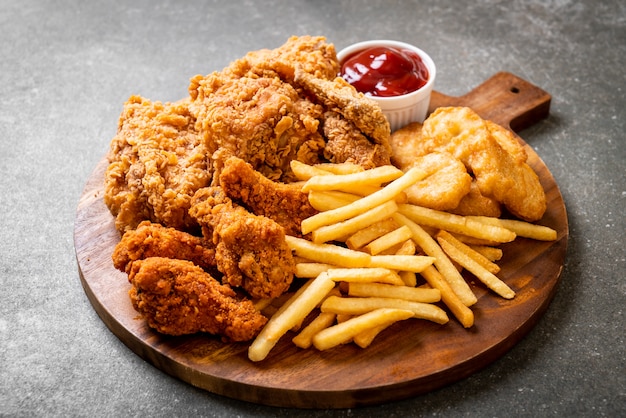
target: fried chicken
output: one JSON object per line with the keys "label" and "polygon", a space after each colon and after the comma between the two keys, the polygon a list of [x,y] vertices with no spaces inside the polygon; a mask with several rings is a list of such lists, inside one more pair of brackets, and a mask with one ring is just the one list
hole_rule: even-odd
{"label": "fried chicken", "polygon": [[307,193],[301,192],[300,187],[293,184],[278,183],[265,178],[262,174],[254,170],[250,164],[236,157],[228,158],[219,176],[219,184],[228,197],[239,202],[254,214],[267,217],[275,221],[284,228],[286,234],[294,236],[301,236],[301,221],[319,212],[310,205]]}
{"label": "fried chicken", "polygon": [[337,77],[332,80],[317,78],[303,71],[296,70],[294,82],[315,97],[319,102],[323,103],[326,109],[335,111],[348,120],[368,138],[375,143],[381,145],[389,151],[390,126],[379,105],[374,101],[358,91],[341,77]]}
{"label": "fried chicken", "polygon": [[132,96],[125,104],[119,121],[118,132],[111,142],[108,156],[109,164],[105,176],[105,190],[104,201],[115,218],[116,228],[121,232],[135,228],[142,220],[150,220],[167,226],[185,230],[190,228],[196,224],[188,215],[189,202],[196,190],[207,185],[210,180],[210,174],[207,170],[207,153],[204,145],[194,128],[195,119],[189,112],[187,99],[174,103],[151,102],[138,96]]}
{"label": "fried chicken", "polygon": [[228,198],[220,187],[201,188],[194,196],[190,213],[201,225],[205,238],[212,240],[216,248],[217,267],[224,275],[222,281],[234,287],[241,287],[254,298],[271,298],[279,296],[289,288],[295,271],[295,265],[291,251],[286,242],[284,229],[276,222],[266,217],[254,215]]}
{"label": "fried chicken", "polygon": [[129,271],[129,280],[132,285],[129,294],[134,308],[145,317],[149,326],[164,334],[181,335],[202,332],[223,336],[229,341],[248,341],[255,337],[268,320],[257,311],[251,301],[240,297],[229,287],[221,284],[199,267],[189,261],[156,257],[151,257],[141,260],[133,261]]}
{"label": "fried chicken", "polygon": [[383,145],[371,142],[353,123],[348,120],[343,118],[339,113],[333,111],[329,111],[324,114],[323,126],[322,127],[324,135],[328,141],[324,150],[324,157],[334,163],[353,163],[359,165],[365,169],[369,169],[384,165],[390,164],[390,148]]}
{"label": "fried chicken", "polygon": [[294,159],[309,163],[316,163],[320,161],[325,147],[325,140],[318,131],[319,123],[323,109],[304,98],[299,96],[294,87],[276,77],[251,77],[233,78],[227,77],[220,73],[214,73],[205,77],[193,78],[190,93],[193,100],[190,107],[198,119],[197,128],[201,133],[207,148],[211,154],[215,172],[219,173],[224,161],[232,155],[243,159],[269,179],[287,181],[294,180],[289,164]]}
{"label": "fried chicken", "polygon": [[216,272],[215,250],[211,242],[204,239],[176,229],[167,227],[147,221],[142,221],[135,230],[128,230],[123,236],[120,242],[115,247],[112,257],[115,268],[128,273],[131,263],[136,260],[152,257],[159,257],[186,260],[190,261],[210,273]]}
{"label": "fried chicken", "polygon": [[223,70],[223,75],[235,78],[255,76],[272,76],[276,75],[284,81],[291,84],[295,76],[296,68],[317,78],[332,79],[336,77],[341,67],[336,57],[335,45],[327,43],[325,38],[320,36],[292,36],[281,46],[273,50],[265,49],[250,52],[240,59],[236,60]]}

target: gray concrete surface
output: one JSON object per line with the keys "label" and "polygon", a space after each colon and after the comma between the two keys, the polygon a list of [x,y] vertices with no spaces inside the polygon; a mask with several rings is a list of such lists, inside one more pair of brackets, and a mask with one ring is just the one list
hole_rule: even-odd
{"label": "gray concrete surface", "polygon": [[[626,414],[626,362],[625,335],[626,258],[624,247],[626,188],[626,4],[621,1],[479,1],[469,4],[453,1],[199,1],[0,1],[0,8],[0,281],[0,416],[269,416],[338,417],[469,416],[617,416]],[[339,48],[365,39],[388,38],[414,43],[429,52],[439,67],[436,89],[451,96],[463,94],[498,71],[510,71],[553,94],[551,117],[520,133],[543,159],[559,184],[567,206],[570,225],[569,250],[559,289],[545,316],[529,335],[499,360],[469,378],[429,394],[381,406],[332,411],[299,411],[254,405],[205,392],[172,378],[138,357],[111,333],[93,310],[80,284],[72,238],[76,206],[86,179],[109,146],[123,102],[133,93],[164,102],[184,97],[189,77],[219,69],[249,50],[280,45],[292,34],[324,35]]]}

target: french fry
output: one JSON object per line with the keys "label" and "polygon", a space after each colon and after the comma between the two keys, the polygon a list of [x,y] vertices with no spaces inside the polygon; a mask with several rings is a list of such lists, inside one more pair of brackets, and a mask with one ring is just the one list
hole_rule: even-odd
{"label": "french fry", "polygon": [[[394,199],[407,188],[424,177],[426,173],[417,168],[412,168],[403,175],[386,186],[382,189],[350,204],[339,208],[319,213],[303,220],[301,224],[302,233],[306,235],[310,232],[322,226],[342,221],[356,216],[383,203]],[[363,173],[367,174],[369,171]]]}
{"label": "french fry", "polygon": [[319,163],[314,165],[314,167],[327,171],[333,174],[350,174],[364,171],[363,167],[357,164],[345,162],[343,163]]}
{"label": "french fry", "polygon": [[360,248],[372,241],[397,228],[398,228],[398,224],[391,218],[387,218],[360,230],[355,233],[346,240],[346,245],[350,248],[355,250]]}
{"label": "french fry", "polygon": [[400,286],[378,283],[351,282],[348,287],[348,295],[358,297],[374,297],[393,298],[425,303],[434,303],[441,301],[441,292],[437,289],[432,288],[428,289],[404,286]]}
{"label": "french fry", "polygon": [[487,270],[477,262],[465,253],[454,246],[444,239],[439,239],[439,242],[442,248],[451,258],[477,277],[482,282],[489,288],[499,295],[506,299],[510,299],[514,297],[515,293],[512,289],[496,276]]}
{"label": "french fry", "polygon": [[397,255],[415,255],[417,250],[416,246],[413,240],[411,239],[407,239],[407,240],[395,249],[394,254]]}
{"label": "french fry", "polygon": [[490,246],[478,245],[470,245],[470,248],[479,253],[492,262],[498,261],[502,258],[503,254],[502,249]]}
{"label": "french fry", "polygon": [[434,257],[413,255],[412,256],[404,255],[376,255],[370,257],[370,267],[381,267],[395,270],[410,271],[418,273],[424,270],[428,266],[433,264],[436,260]]}
{"label": "french fry", "polygon": [[295,326],[301,323],[304,319],[323,299],[331,289],[335,286],[335,282],[330,279],[326,273],[322,273],[316,278],[312,280],[308,286],[304,286],[284,305],[270,319],[249,347],[248,352],[249,359],[256,362],[265,359],[271,350],[282,336]]}
{"label": "french fry", "polygon": [[409,204],[399,204],[399,212],[419,225],[424,225],[462,234],[477,238],[490,240],[502,243],[513,241],[517,237],[515,233],[508,229],[500,226],[488,224],[469,217],[462,216]]}
{"label": "french fry", "polygon": [[333,268],[337,268],[337,266],[325,263],[305,262],[307,263],[296,263],[295,276],[301,278],[313,278],[317,277],[321,273]]}
{"label": "french fry", "polygon": [[428,255],[435,258],[434,263],[459,299],[467,306],[471,306],[477,302],[477,299],[467,283],[438,244],[427,232],[414,222],[403,215],[396,213],[393,217],[399,224],[408,226],[411,229],[415,243]]}
{"label": "french fry", "polygon": [[323,175],[311,177],[302,187],[302,191],[306,193],[312,190],[336,190],[357,189],[364,186],[380,185],[394,180],[402,176],[404,172],[393,166],[389,165],[385,165],[365,171],[340,175]]}
{"label": "french fry", "polygon": [[465,244],[459,241],[453,236],[447,232],[442,230],[438,233],[436,237],[441,246],[441,240],[445,240],[449,244],[453,246],[487,270],[493,274],[497,274],[500,270],[499,266],[491,261],[481,254]]}
{"label": "french fry", "polygon": [[335,245],[329,244],[317,244],[302,238],[287,236],[285,238],[288,245],[297,255],[308,259],[315,262],[335,265],[341,267],[369,267],[371,256],[363,252],[355,251]]}
{"label": "french fry", "polygon": [[404,283],[405,286],[411,287],[415,287],[417,284],[417,276],[415,272],[407,271],[399,271],[398,274]]}
{"label": "french fry", "polygon": [[337,223],[320,227],[312,232],[312,241],[316,243],[322,243],[338,239],[343,237],[347,237],[359,230],[364,228],[376,222],[389,217],[398,210],[398,205],[392,200],[384,203],[354,217]]}
{"label": "french fry", "polygon": [[376,239],[368,244],[363,248],[372,255],[378,254],[386,250],[411,238],[412,234],[410,229],[405,226],[401,226],[395,230],[388,233]]}
{"label": "french fry", "polygon": [[513,232],[518,236],[543,241],[553,241],[557,239],[557,231],[548,227],[518,220],[497,218],[482,216],[469,216],[470,219],[489,225],[505,228]]}
{"label": "french fry", "polygon": [[307,326],[301,330],[299,334],[294,337],[292,341],[297,347],[305,349],[310,347],[312,344],[312,339],[317,333],[333,324],[336,318],[336,314],[327,312],[320,312]]}
{"label": "french fry", "polygon": [[367,348],[380,333],[391,325],[392,323],[387,324],[385,323],[366,330],[361,332],[353,337],[353,342],[361,348]]}
{"label": "french fry", "polygon": [[332,173],[317,167],[306,164],[296,160],[292,160],[290,163],[290,167],[292,171],[298,180],[306,181],[315,176],[332,175]]}
{"label": "french fry", "polygon": [[349,204],[361,198],[361,196],[339,191],[312,191],[308,193],[309,203],[317,210],[322,212],[335,209]]}
{"label": "french fry", "polygon": [[434,304],[417,302],[394,298],[370,297],[351,297],[347,298],[343,297],[332,296],[325,299],[320,308],[322,312],[332,312],[337,314],[360,315],[381,308],[389,308],[407,310],[413,312],[413,317],[428,320],[440,324],[444,324],[448,322],[448,317],[445,311]]}
{"label": "french fry", "polygon": [[391,270],[384,268],[356,268],[340,269],[336,268],[327,270],[328,275],[334,282],[345,282],[349,283],[353,282],[370,283],[386,283],[394,285],[403,285],[404,283],[397,273]]}
{"label": "french fry", "polygon": [[474,323],[474,314],[456,294],[445,279],[434,266],[430,266],[420,273],[431,287],[439,290],[441,294],[441,298],[444,303],[461,324],[466,328],[472,327]]}
{"label": "french fry", "polygon": [[388,324],[413,317],[413,312],[399,309],[377,309],[325,329],[316,334],[313,338],[313,345],[319,350],[325,350],[347,342],[360,333],[368,329],[384,324]]}

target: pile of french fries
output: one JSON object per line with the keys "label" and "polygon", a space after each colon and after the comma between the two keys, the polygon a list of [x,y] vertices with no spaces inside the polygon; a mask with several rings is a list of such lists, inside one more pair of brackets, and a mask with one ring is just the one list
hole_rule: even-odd
{"label": "pile of french fries", "polygon": [[392,165],[366,170],[354,164],[322,164],[311,166],[293,160],[290,168],[302,182],[302,191],[308,193],[309,201],[320,213],[302,221],[302,233],[310,239],[287,236],[287,242],[297,258],[296,277],[307,280],[296,292],[274,301],[260,300],[256,307],[271,318],[250,346],[248,356],[253,361],[262,361],[283,336],[292,330],[296,334],[291,341],[298,347],[325,350],[351,341],[365,349],[383,329],[399,321],[414,318],[445,324],[449,319],[444,306],[467,329],[474,325],[474,315],[470,307],[477,302],[477,298],[461,274],[464,268],[499,296],[510,300],[516,293],[497,276],[500,267],[495,263],[503,256],[499,244],[510,242],[518,236],[547,241],[556,240],[556,231],[550,228],[521,221],[475,216],[461,216],[408,204],[404,190],[428,175],[416,168],[403,172]]}

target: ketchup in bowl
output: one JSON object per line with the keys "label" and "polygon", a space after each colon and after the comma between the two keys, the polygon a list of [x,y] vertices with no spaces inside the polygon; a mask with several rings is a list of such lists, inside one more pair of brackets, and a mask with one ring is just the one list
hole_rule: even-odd
{"label": "ketchup in bowl", "polygon": [[376,46],[359,51],[347,57],[341,65],[341,76],[359,91],[369,96],[384,97],[390,97],[403,95],[418,90],[427,83],[429,75],[428,69],[418,54],[411,50],[393,47],[381,46]]}

